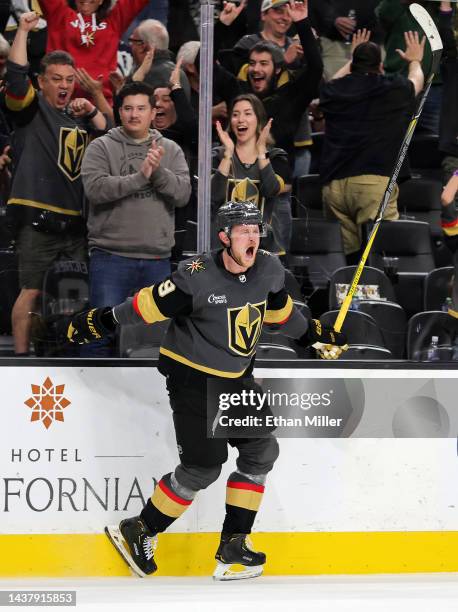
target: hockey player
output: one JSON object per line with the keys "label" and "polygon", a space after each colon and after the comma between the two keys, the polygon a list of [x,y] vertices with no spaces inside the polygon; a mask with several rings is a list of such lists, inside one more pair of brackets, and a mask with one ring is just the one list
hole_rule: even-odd
{"label": "hockey player", "polygon": [[[265,251],[258,250],[262,225],[261,213],[254,203],[247,202],[228,202],[219,209],[217,222],[223,249],[180,262],[177,271],[161,283],[143,289],[123,303],[113,308],[95,309],[75,315],[68,329],[68,339],[80,343],[93,341],[113,331],[117,325],[171,320],[160,350],[159,369],[166,377],[181,463],[172,472],[163,476],[139,516],[122,520],[118,527],[106,527],[106,533],[126,561],[138,575],[152,574],[156,569],[154,551],[157,534],[164,531],[190,506],[198,491],[215,482],[228,455],[227,443],[238,449],[237,469],[230,475],[227,483],[226,512],[216,558],[218,563],[213,577],[223,580],[259,576],[267,556],[252,549],[248,539],[263,495],[266,478],[278,456],[278,444],[274,436],[228,439],[207,437],[207,379],[211,377],[237,384],[243,389],[254,382],[252,375],[256,346],[263,324],[274,325],[303,345],[315,345],[324,358],[336,358],[341,354],[345,339],[344,335],[322,327],[319,321],[305,319],[294,306],[284,287],[285,271],[278,259]],[[243,572],[233,572],[230,568],[234,564],[244,565]],[[218,300],[209,299],[213,294]]]}

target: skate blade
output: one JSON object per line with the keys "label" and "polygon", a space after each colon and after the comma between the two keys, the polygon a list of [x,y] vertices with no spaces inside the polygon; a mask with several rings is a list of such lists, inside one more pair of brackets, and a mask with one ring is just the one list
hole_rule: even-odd
{"label": "skate blade", "polygon": [[234,571],[230,569],[236,564],[226,564],[219,561],[215,570],[213,574],[213,579],[219,581],[238,580],[243,579],[254,578],[260,576],[263,572],[263,565],[255,566],[240,566],[244,568],[244,569],[240,571]]}
{"label": "skate blade", "polygon": [[124,539],[118,527],[119,526],[105,526],[105,532],[110,541],[136,576],[143,578],[147,576],[137,565],[130,554]]}

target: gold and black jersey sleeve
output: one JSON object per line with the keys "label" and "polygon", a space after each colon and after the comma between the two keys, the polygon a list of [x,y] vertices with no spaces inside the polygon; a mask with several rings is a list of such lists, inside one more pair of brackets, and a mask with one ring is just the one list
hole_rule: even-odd
{"label": "gold and black jersey sleeve", "polygon": [[192,311],[193,300],[191,296],[177,286],[173,279],[173,275],[152,286],[141,289],[133,298],[129,298],[123,303],[114,307],[114,315],[119,324],[136,324],[142,322],[149,324],[162,321],[171,318],[189,315]]}
{"label": "gold and black jersey sleeve", "polygon": [[135,311],[146,323],[153,323],[181,315],[184,316],[192,313],[192,296],[188,295],[174,283],[171,276],[161,282],[150,287],[143,288],[134,297],[132,304]]}
{"label": "gold and black jersey sleeve", "polygon": [[278,331],[287,336],[297,339],[303,336],[307,332],[308,326],[308,321],[299,310],[295,306],[291,297],[284,287],[279,291],[274,293],[269,293],[266,314],[264,320],[264,324],[269,326],[271,331]]}
{"label": "gold and black jersey sleeve", "polygon": [[30,80],[27,70],[28,66],[22,66],[9,61],[7,63],[7,84],[5,92],[5,101],[6,109],[14,114],[14,122],[19,125],[27,125],[33,118],[38,110],[38,102],[37,93]]}
{"label": "gold and black jersey sleeve", "polygon": [[285,288],[276,293],[269,293],[266,314],[264,320],[264,324],[269,325],[283,325],[289,318],[293,310],[293,302]]}

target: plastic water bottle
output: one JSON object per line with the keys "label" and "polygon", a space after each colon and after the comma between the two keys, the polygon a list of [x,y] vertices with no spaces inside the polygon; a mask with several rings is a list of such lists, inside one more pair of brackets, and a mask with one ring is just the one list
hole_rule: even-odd
{"label": "plastic water bottle", "polygon": [[[355,30],[356,28],[356,13],[355,9],[350,9],[348,13],[347,17],[352,20],[355,21]],[[346,45],[350,45],[352,42],[352,34],[348,34],[345,43]]]}
{"label": "plastic water bottle", "polygon": [[448,310],[452,308],[452,298],[448,296],[442,306],[442,311],[447,312],[448,312]]}
{"label": "plastic water bottle", "polygon": [[432,336],[430,345],[429,346],[427,350],[427,361],[430,362],[434,361],[438,361],[440,360],[438,343],[439,339],[438,336]]}

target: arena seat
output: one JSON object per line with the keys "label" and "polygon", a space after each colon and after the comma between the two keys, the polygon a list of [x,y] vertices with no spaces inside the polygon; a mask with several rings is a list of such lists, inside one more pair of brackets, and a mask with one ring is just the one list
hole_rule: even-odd
{"label": "arena seat", "polygon": [[295,204],[293,211],[296,217],[319,218],[323,218],[322,191],[322,186],[319,174],[309,174],[298,177],[295,181],[293,193],[293,201]]}
{"label": "arena seat", "polygon": [[416,132],[410,144],[408,152],[408,158],[411,169],[413,175],[417,174],[423,177],[435,178],[441,181],[442,177],[441,164],[442,156],[439,150],[439,136],[435,134],[424,132]]}
{"label": "arena seat", "polygon": [[452,289],[452,280],[454,272],[454,268],[450,266],[437,268],[428,273],[425,279],[424,288],[424,310],[442,310],[447,298],[451,297]]}
{"label": "arena seat", "polygon": [[329,281],[334,270],[345,265],[345,259],[339,222],[333,220],[315,219],[293,218],[292,223],[292,234],[289,257],[289,267],[302,284],[309,282],[313,288],[327,288]]}
{"label": "arena seat", "polygon": [[452,261],[452,255],[445,244],[443,232],[441,226],[441,204],[442,182],[438,180],[430,178],[417,177],[403,182],[399,187],[398,209],[400,214],[400,219],[409,219],[413,220],[424,221],[429,223],[432,240],[433,253],[436,267],[450,265]]}
{"label": "arena seat", "polygon": [[[392,302],[396,301],[395,293],[391,282],[387,275],[380,269],[369,266],[365,266],[358,283],[360,285],[373,285],[377,287],[380,298]],[[346,284],[350,285],[357,267],[358,266],[345,266],[335,270],[331,276],[329,290],[329,309],[335,309],[340,307],[336,289],[336,285],[341,284]]]}
{"label": "arena seat", "polygon": [[359,302],[359,311],[370,315],[376,323],[382,335],[385,345],[390,351],[393,357],[397,359],[403,359],[405,355],[405,345],[406,339],[407,321],[405,312],[399,304],[381,300],[363,300]]}
{"label": "arena seat", "polygon": [[388,349],[381,347],[361,345],[350,345],[347,351],[343,352],[339,359],[340,360],[349,361],[347,360],[364,361],[369,360],[373,361],[393,359],[393,356]]}
{"label": "arena seat", "polygon": [[440,311],[426,311],[415,314],[409,321],[407,328],[407,359],[415,361],[422,361],[426,360],[426,354],[433,336],[438,336],[438,345],[441,350],[439,353],[441,360],[450,360],[451,356],[452,335],[447,327],[449,316],[446,312]]}
{"label": "arena seat", "polygon": [[422,221],[399,219],[401,220],[382,222],[375,238],[368,260],[370,265],[384,270],[384,256],[398,256],[398,273],[395,279],[394,288],[397,302],[403,307],[408,316],[414,314],[420,310],[423,304],[424,280],[427,274],[436,267],[432,253],[431,236],[429,224]]}
{"label": "arena seat", "polygon": [[[372,316],[361,311],[349,310],[346,316],[341,330],[346,336],[349,345],[356,345],[375,346],[387,348],[383,338],[381,332]],[[329,327],[334,327],[339,310],[333,310],[322,314],[320,318],[321,323]]]}

